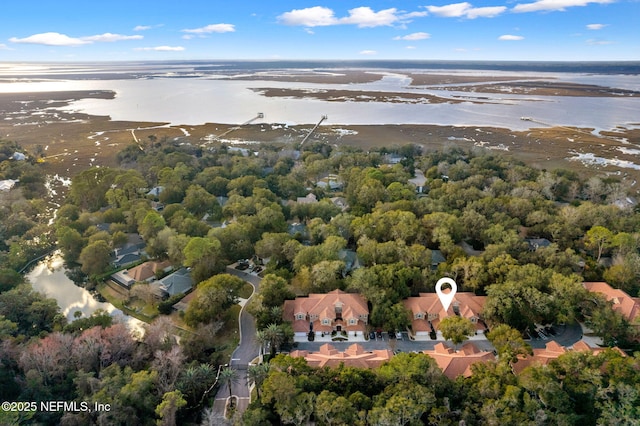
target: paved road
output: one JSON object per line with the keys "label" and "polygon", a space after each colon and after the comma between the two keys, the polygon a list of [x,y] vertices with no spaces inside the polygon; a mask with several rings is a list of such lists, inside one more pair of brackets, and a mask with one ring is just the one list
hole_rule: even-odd
{"label": "paved road", "polygon": [[[250,393],[248,388],[247,371],[247,365],[259,354],[259,345],[255,339],[256,333],[255,319],[244,308],[241,310],[239,323],[240,327],[240,343],[233,353],[231,359],[230,365],[238,370],[238,382],[232,385],[232,394],[239,398],[238,407],[238,412],[244,412],[249,404]],[[261,280],[258,276],[237,270],[231,267],[227,267],[227,273],[234,275],[250,283],[254,288],[254,293],[258,291]],[[214,404],[214,409],[219,412],[223,412],[229,393],[228,387],[219,388]]]}
{"label": "paved road", "polygon": [[[415,341],[409,340],[406,333],[403,333],[403,340],[389,339],[387,333],[382,332],[382,339],[377,339],[359,343],[367,350],[389,349],[404,352],[432,350],[437,343],[442,342],[441,340]],[[579,323],[561,326],[554,326],[557,335],[551,335],[546,339],[526,340],[534,348],[544,348],[549,341],[554,340],[564,347],[571,346],[582,338],[582,330]],[[297,348],[301,350],[316,351],[326,342],[299,342]],[[482,339],[474,340],[470,341],[480,349],[491,351],[494,349],[488,340]],[[328,342],[341,351],[343,351],[355,342]]]}

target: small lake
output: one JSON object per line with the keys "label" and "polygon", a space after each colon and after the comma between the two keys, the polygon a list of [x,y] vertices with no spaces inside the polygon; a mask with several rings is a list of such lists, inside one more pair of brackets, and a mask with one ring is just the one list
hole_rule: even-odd
{"label": "small lake", "polygon": [[86,289],[77,286],[65,274],[64,262],[60,254],[54,254],[38,262],[25,276],[35,290],[57,301],[62,313],[70,322],[74,320],[74,312],[79,311],[83,313],[82,317],[88,317],[98,310],[102,309],[119,321],[127,324],[132,331],[143,331],[143,322],[125,314],[111,304],[97,301]]}

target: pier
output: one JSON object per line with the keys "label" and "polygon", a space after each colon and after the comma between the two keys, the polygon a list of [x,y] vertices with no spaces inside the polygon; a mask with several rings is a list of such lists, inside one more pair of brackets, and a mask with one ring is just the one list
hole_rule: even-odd
{"label": "pier", "polygon": [[307,140],[321,124],[324,121],[329,117],[326,115],[322,115],[320,120],[318,122],[305,137],[300,144],[300,148],[302,148],[303,145]]}

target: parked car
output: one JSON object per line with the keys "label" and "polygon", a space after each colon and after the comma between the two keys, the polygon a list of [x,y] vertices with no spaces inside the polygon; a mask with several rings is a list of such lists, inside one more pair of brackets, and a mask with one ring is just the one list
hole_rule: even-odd
{"label": "parked car", "polygon": [[396,337],[398,340],[402,340],[403,338],[402,334],[399,330],[397,333],[396,331]]}
{"label": "parked car", "polygon": [[389,339],[395,339],[395,335],[394,331],[389,331],[388,334]]}
{"label": "parked car", "polygon": [[376,339],[376,335],[374,331],[371,331],[369,334],[369,338],[370,340],[374,340]]}
{"label": "parked car", "polygon": [[382,340],[382,332],[378,330],[376,333],[377,340],[378,339]]}

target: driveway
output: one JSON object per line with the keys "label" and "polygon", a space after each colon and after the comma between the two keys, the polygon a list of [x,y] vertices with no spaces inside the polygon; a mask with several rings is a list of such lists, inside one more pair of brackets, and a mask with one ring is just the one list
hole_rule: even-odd
{"label": "driveway", "polygon": [[[259,353],[259,345],[255,339],[256,333],[255,319],[245,310],[244,305],[240,312],[239,325],[239,329],[240,341],[238,346],[232,354],[231,359],[230,366],[238,371],[238,382],[232,385],[232,394],[239,398],[238,411],[243,412],[248,406],[250,394],[248,386],[247,373],[247,366]],[[258,291],[261,280],[258,276],[242,271],[237,270],[232,267],[227,267],[226,272],[242,279],[251,284],[254,288],[254,294]],[[221,412],[224,410],[225,402],[229,394],[228,387],[219,388],[214,405],[214,409]]]}

